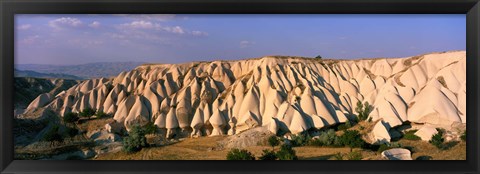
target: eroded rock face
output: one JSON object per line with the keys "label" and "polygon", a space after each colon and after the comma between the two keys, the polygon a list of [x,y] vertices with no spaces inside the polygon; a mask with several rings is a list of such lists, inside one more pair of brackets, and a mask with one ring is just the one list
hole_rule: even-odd
{"label": "eroded rock face", "polygon": [[419,137],[423,140],[426,141],[430,141],[433,135],[437,134],[438,132],[435,127],[429,126],[430,125],[425,125],[421,128],[416,132],[415,131],[415,135]]}
{"label": "eroded rock face", "polygon": [[346,122],[348,117],[356,115],[355,109],[357,101],[368,102],[374,107],[370,115],[374,122],[382,118],[384,126],[376,129],[376,137],[383,138],[388,141],[388,129],[398,126],[407,121],[417,123],[446,126],[455,123],[466,123],[466,53],[462,51],[437,53],[404,58],[357,60],[322,60],[302,58],[266,57],[259,59],[232,61],[198,62],[175,64],[142,65],[129,72],[123,72],[113,79],[97,79],[87,80],[72,87],[60,95],[54,96],[40,95],[28,108],[48,107],[61,115],[71,112],[78,112],[86,108],[101,110],[114,115],[114,119],[128,129],[135,124],[143,125],[147,122],[153,122],[160,128],[165,129],[169,135],[174,135],[179,131],[191,136],[232,135],[260,126],[268,126],[273,133],[283,132],[300,133],[311,128],[320,128]]}

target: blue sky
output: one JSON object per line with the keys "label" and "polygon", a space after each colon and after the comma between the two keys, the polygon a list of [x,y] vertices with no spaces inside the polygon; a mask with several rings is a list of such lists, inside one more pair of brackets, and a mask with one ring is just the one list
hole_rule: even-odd
{"label": "blue sky", "polygon": [[276,55],[284,55],[313,57],[320,55],[325,58],[337,58],[346,59],[384,57],[403,57],[438,51],[465,50],[466,44],[466,19],[464,14],[432,15],[285,15],[172,15],[167,14],[151,15],[93,15],[81,14],[77,15],[65,14],[45,15],[16,15],[15,64],[79,64],[95,62],[112,62],[135,61],[157,63],[179,63],[192,61],[231,60]]}

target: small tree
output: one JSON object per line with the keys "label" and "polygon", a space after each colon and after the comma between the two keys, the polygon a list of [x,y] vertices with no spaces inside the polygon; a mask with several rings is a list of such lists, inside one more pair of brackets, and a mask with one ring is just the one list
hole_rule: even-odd
{"label": "small tree", "polygon": [[343,146],[348,146],[352,148],[361,148],[365,147],[366,143],[361,137],[358,131],[356,130],[345,130],[343,134],[339,138],[340,144],[345,145]]}
{"label": "small tree", "polygon": [[154,123],[155,122],[148,122],[144,127],[146,135],[147,134],[152,134],[156,133],[158,128]]}
{"label": "small tree", "polygon": [[124,149],[124,151],[131,153],[132,152],[136,152],[141,150],[142,148],[147,146],[147,140],[146,142],[145,131],[139,126],[137,125],[132,127],[128,134],[129,134],[127,138],[126,136],[123,141]]}
{"label": "small tree", "polygon": [[368,102],[364,102],[366,103],[364,104],[363,105],[361,101],[358,101],[357,104],[355,111],[358,113],[358,117],[360,121],[363,121],[367,119],[370,113],[372,108],[371,105],[370,106]]}
{"label": "small tree", "polygon": [[271,146],[273,151],[274,151],[274,147],[279,145],[280,141],[278,140],[277,136],[273,135],[269,137],[268,140],[269,145]]}
{"label": "small tree", "polygon": [[255,157],[248,151],[244,149],[240,150],[235,148],[231,150],[227,153],[227,160],[255,160]]}
{"label": "small tree", "polygon": [[295,151],[291,146],[287,145],[283,144],[285,145],[282,145],[280,150],[276,153],[276,157],[280,160],[298,160],[298,158]]}
{"label": "small tree", "polygon": [[443,147],[444,140],[443,135],[443,130],[437,129],[438,131],[438,133],[434,135],[432,135],[432,137],[430,141],[428,142],[440,149],[443,149],[444,145]]}
{"label": "small tree", "polygon": [[78,120],[79,118],[77,113],[70,112],[70,113],[65,114],[64,118],[63,116],[63,121],[66,123],[72,123]]}
{"label": "small tree", "polygon": [[88,108],[86,108],[78,114],[81,116],[84,117],[89,117],[94,115],[95,114],[95,110],[92,109],[87,107]]}
{"label": "small tree", "polygon": [[258,158],[261,160],[276,160],[277,158],[275,153],[272,149],[272,151],[265,149],[264,149],[261,156]]}
{"label": "small tree", "polygon": [[322,56],[318,55],[314,58],[321,59],[322,59]]}

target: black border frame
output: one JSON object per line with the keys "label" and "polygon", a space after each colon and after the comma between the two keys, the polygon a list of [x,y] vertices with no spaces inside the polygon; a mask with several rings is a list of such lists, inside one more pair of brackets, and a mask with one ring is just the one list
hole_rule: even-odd
{"label": "black border frame", "polygon": [[[480,14],[480,5],[479,0],[438,0],[434,1],[422,0],[278,0],[246,0],[242,1],[228,0],[162,0],[158,1],[150,0],[60,0],[0,0],[0,7],[0,36],[1,40],[0,47],[1,58],[0,64],[0,173],[195,173],[240,173],[244,172],[267,173],[411,173],[457,173],[468,174],[479,173],[479,152],[478,135],[480,123],[478,117],[480,99],[478,84],[480,75],[478,70],[480,54],[479,48]],[[467,77],[468,81],[467,110],[468,114],[467,131],[467,160],[463,161],[323,161],[258,161],[254,162],[244,161],[78,161],[47,161],[13,160],[13,137],[11,133],[12,128],[13,102],[14,18],[14,14],[129,14],[127,13],[192,14],[198,13],[205,14],[240,14],[244,13],[257,14],[327,14],[453,14],[466,14],[467,26]]]}

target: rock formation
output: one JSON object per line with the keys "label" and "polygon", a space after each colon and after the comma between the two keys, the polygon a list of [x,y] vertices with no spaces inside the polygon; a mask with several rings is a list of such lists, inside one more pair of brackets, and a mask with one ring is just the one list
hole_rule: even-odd
{"label": "rock formation", "polygon": [[387,130],[408,122],[446,127],[454,123],[466,123],[466,53],[462,51],[435,53],[411,57],[355,60],[325,60],[306,58],[273,56],[254,59],[233,61],[197,62],[181,64],[151,64],[139,66],[134,70],[122,73],[111,79],[97,79],[85,80],[56,96],[40,95],[27,108],[47,107],[62,115],[69,112],[79,112],[86,108],[100,110],[114,115],[114,119],[128,129],[135,124],[143,125],[153,121],[160,129],[165,129],[168,135],[173,135],[178,131],[187,132],[193,136],[232,135],[259,126],[267,126],[274,133],[281,131],[299,133],[314,128],[321,128],[345,122],[358,114],[355,110],[357,101],[368,102],[374,107],[369,117],[374,121],[382,119],[375,127],[377,140],[381,141],[390,139]]}

